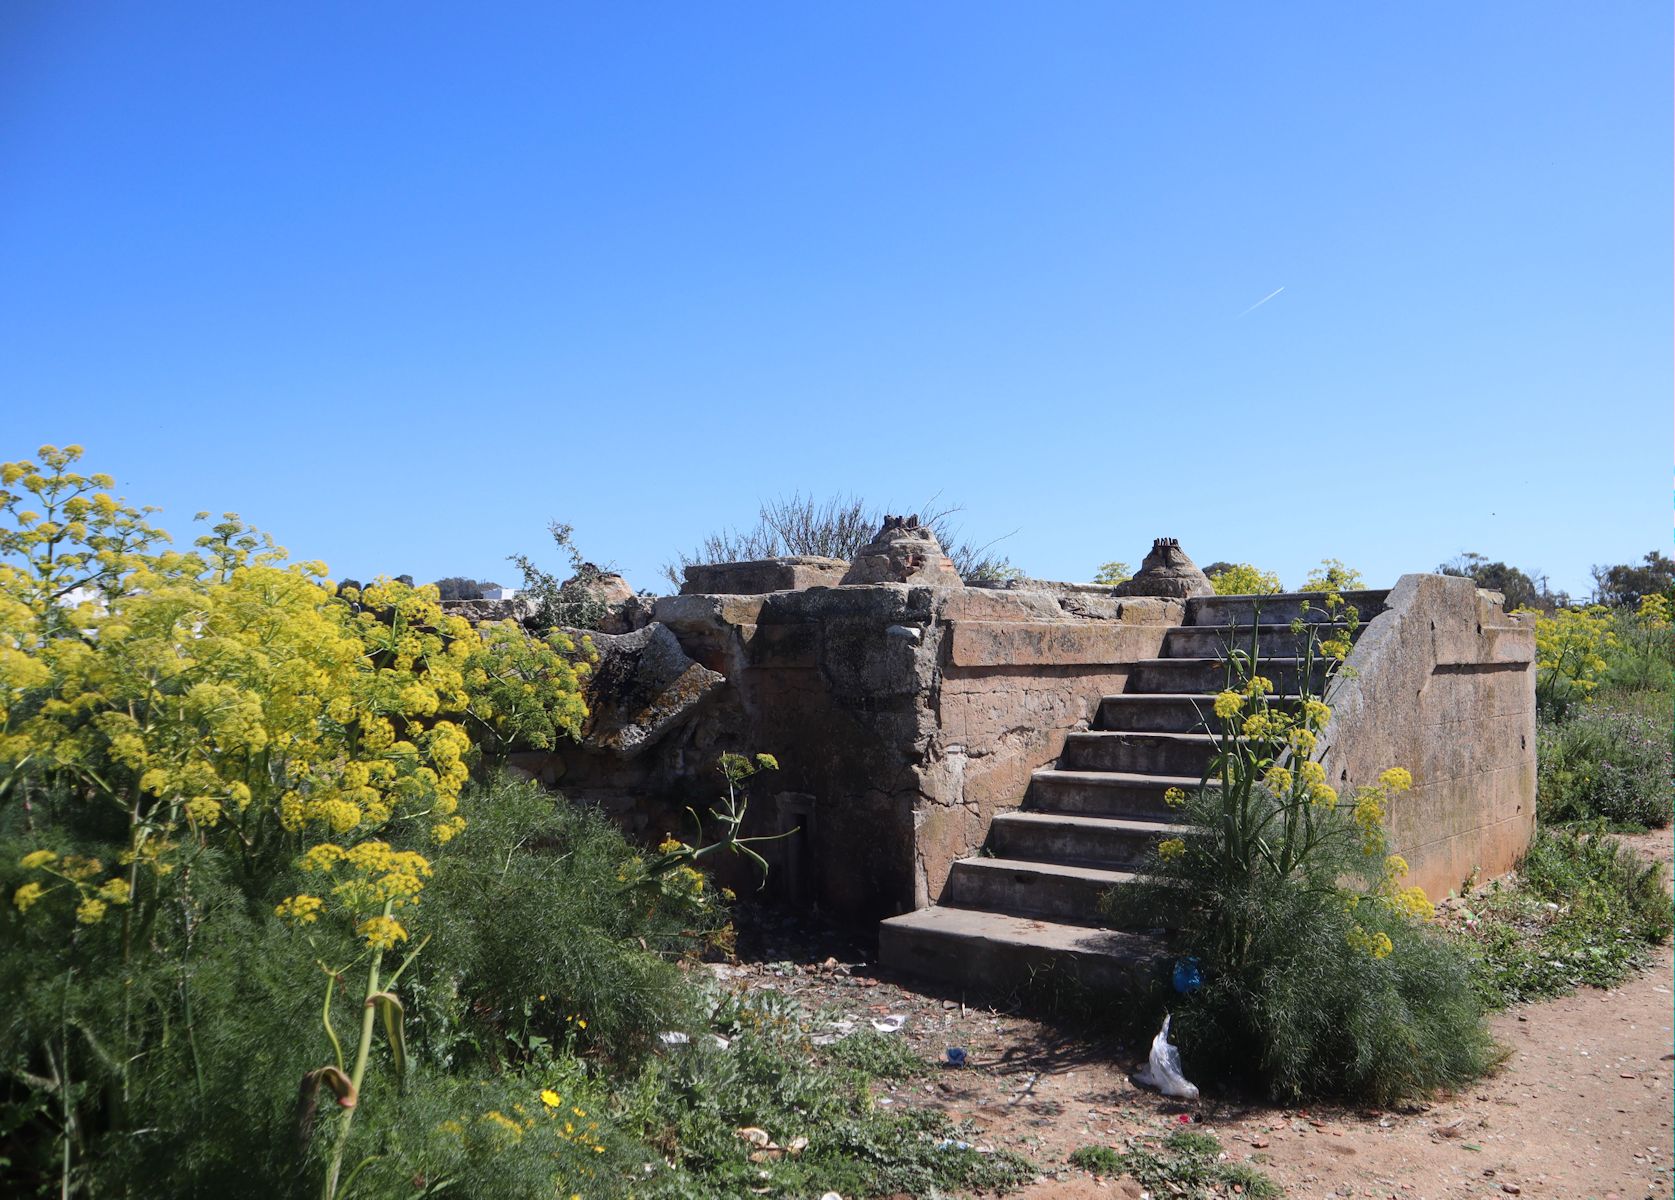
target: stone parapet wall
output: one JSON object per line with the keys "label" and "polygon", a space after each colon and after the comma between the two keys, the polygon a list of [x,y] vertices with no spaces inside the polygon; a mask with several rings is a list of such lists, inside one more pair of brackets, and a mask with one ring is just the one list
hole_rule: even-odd
{"label": "stone parapet wall", "polygon": [[1479,591],[1470,579],[1436,575],[1407,575],[1391,591],[1384,610],[1365,628],[1328,698],[1334,714],[1322,737],[1329,776],[1341,787],[1372,783],[1385,767],[1404,766],[1414,775],[1414,789],[1395,800],[1390,819],[1391,847],[1408,860],[1413,882],[1435,897],[1457,890],[1469,875],[1492,877],[1513,869],[1535,829],[1536,739],[1534,636],[1530,618],[1506,615],[1497,594]]}

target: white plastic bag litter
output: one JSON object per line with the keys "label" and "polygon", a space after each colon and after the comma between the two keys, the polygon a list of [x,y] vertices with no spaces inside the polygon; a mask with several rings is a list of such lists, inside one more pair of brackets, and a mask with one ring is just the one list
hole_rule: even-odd
{"label": "white plastic bag litter", "polygon": [[1184,1078],[1180,1051],[1168,1039],[1171,1017],[1166,1015],[1160,1031],[1153,1040],[1148,1063],[1133,1075],[1132,1079],[1138,1085],[1154,1089],[1169,1097],[1193,1101],[1199,1100],[1199,1089]]}

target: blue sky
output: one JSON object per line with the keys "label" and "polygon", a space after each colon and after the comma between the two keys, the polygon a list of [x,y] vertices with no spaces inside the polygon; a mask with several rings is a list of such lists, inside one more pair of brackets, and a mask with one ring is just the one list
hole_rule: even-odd
{"label": "blue sky", "polygon": [[12,3],[0,13],[0,458],[74,441],[179,535],[196,509],[234,509],[340,573],[511,578],[505,554],[544,547],[549,517],[573,523],[582,550],[655,588],[661,564],[720,526],[749,523],[762,496],[844,492],[909,512],[935,493],[964,505],[963,526],[1039,577],[1086,578],[1107,558],[1137,562],[1156,535],[1176,536],[1197,560],[1252,560],[1294,583],[1323,555],[1343,558],[1380,584],[1468,549],[1548,572],[1555,586],[1586,592],[1590,564],[1635,558],[1670,541],[1670,7],[1648,3],[575,5]]}

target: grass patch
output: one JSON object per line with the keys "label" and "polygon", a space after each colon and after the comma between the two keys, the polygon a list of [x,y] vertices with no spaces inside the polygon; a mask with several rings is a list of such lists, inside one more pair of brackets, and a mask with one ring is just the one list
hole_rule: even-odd
{"label": "grass patch", "polygon": [[867,1078],[900,1081],[922,1077],[930,1073],[931,1064],[915,1052],[903,1037],[877,1033],[871,1030],[863,1030],[832,1044],[825,1052],[825,1059],[834,1065],[855,1070]]}
{"label": "grass patch", "polygon": [[1133,1139],[1122,1153],[1109,1146],[1086,1146],[1077,1148],[1069,1157],[1069,1165],[1102,1176],[1129,1175],[1153,1194],[1195,1200],[1232,1195],[1232,1187],[1239,1186],[1241,1195],[1262,1200],[1282,1196],[1281,1188],[1264,1174],[1246,1165],[1225,1161],[1223,1149],[1216,1137],[1195,1131],[1177,1131],[1162,1139]]}
{"label": "grass patch", "polygon": [[1585,831],[1543,829],[1537,835],[1510,886],[1497,881],[1466,910],[1463,927],[1474,948],[1473,985],[1486,1004],[1498,1007],[1566,993],[1580,986],[1612,987],[1651,962],[1653,949],[1669,937],[1672,925],[1671,904],[1659,864],[1646,862],[1597,828]]}
{"label": "grass patch", "polygon": [[1545,824],[1601,820],[1622,831],[1668,826],[1675,808],[1671,787],[1670,707],[1667,693],[1663,693],[1660,720],[1613,704],[1598,703],[1574,710],[1564,721],[1542,721],[1538,739],[1538,816]]}

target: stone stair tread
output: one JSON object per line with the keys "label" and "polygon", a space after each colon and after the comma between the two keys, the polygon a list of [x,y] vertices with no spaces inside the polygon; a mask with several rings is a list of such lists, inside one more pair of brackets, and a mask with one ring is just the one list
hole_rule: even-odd
{"label": "stone stair tread", "polygon": [[1040,874],[1092,883],[1104,883],[1111,886],[1131,882],[1137,878],[1136,873],[1094,860],[1060,861],[975,856],[956,861],[955,866],[973,870]]}
{"label": "stone stair tread", "polygon": [[999,943],[1075,953],[1138,958],[1150,957],[1161,949],[1161,942],[1152,935],[1036,916],[1025,916],[963,907],[934,905],[887,919],[881,924],[900,930],[910,929]]}
{"label": "stone stair tread", "polygon": [[1211,743],[1217,740],[1218,735],[1205,732],[1177,732],[1146,730],[1103,730],[1095,729],[1068,734],[1070,738],[1122,739],[1129,738],[1164,739],[1185,743]]}
{"label": "stone stair tread", "polygon": [[[1223,657],[1162,657],[1135,659],[1131,667],[1174,666],[1180,665],[1203,666],[1208,665],[1225,666],[1228,660]],[[1266,656],[1261,659],[1260,666],[1289,666],[1294,667],[1302,664],[1307,660],[1299,656]],[[1317,656],[1315,660],[1317,664],[1323,661]]]}
{"label": "stone stair tread", "polygon": [[[1094,785],[1179,787],[1184,790],[1198,787],[1202,781],[1196,776],[1163,775],[1149,773],[1091,770],[1069,770],[1057,768],[1041,768],[1032,773],[1032,778]],[[1219,781],[1211,780],[1210,786],[1219,786]]]}
{"label": "stone stair tread", "polygon": [[1079,827],[1090,831],[1120,829],[1138,834],[1165,834],[1179,832],[1179,824],[1118,816],[1093,815],[1032,809],[996,814],[991,823],[1039,825],[1057,825]]}
{"label": "stone stair tread", "polygon": [[[1138,704],[1205,700],[1213,701],[1217,693],[1205,692],[1186,692],[1182,693],[1121,693],[1102,696],[1101,703]],[[1300,702],[1303,698],[1300,694],[1274,693],[1266,697],[1270,703]],[[1174,659],[1153,661],[1183,662],[1204,661],[1199,660]]]}

